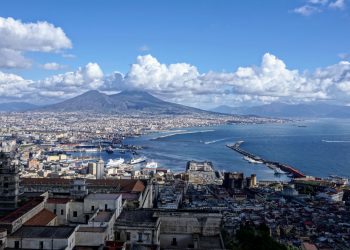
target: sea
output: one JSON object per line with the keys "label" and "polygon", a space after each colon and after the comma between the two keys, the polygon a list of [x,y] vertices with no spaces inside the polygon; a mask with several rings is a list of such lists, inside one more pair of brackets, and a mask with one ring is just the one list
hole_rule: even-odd
{"label": "sea", "polygon": [[[210,161],[214,164],[214,168],[218,170],[242,172],[247,176],[255,173],[259,180],[288,180],[287,175],[275,175],[273,170],[262,164],[253,164],[243,159],[242,155],[225,146],[239,141],[243,141],[241,148],[265,159],[290,165],[307,175],[319,177],[326,177],[333,175],[350,178],[350,119],[319,119],[315,120],[302,120],[284,123],[250,124],[239,124],[177,129],[164,132],[154,133],[126,139],[123,143],[144,146],[142,150],[138,151],[139,156],[146,156],[148,160],[158,161],[158,167],[170,169],[174,172],[180,172],[185,171],[187,162],[191,160],[200,161]],[[116,152],[112,154],[103,153],[102,157],[106,161],[111,158],[115,159],[121,157],[128,159],[132,157],[129,153],[123,154]]]}

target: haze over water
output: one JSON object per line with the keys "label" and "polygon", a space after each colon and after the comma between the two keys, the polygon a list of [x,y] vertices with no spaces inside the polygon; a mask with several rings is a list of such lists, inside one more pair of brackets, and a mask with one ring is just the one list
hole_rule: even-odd
{"label": "haze over water", "polygon": [[261,164],[251,164],[244,160],[241,155],[226,147],[225,145],[236,141],[243,140],[242,148],[263,158],[291,165],[307,175],[323,177],[334,175],[350,177],[350,120],[330,119],[320,119],[284,124],[275,124],[229,125],[200,128],[192,128],[148,135],[136,138],[127,139],[124,143],[147,146],[140,153],[160,163],[160,167],[170,168],[175,171],[184,171],[187,160],[212,161],[216,169],[231,171],[240,171],[246,174],[256,173],[259,179],[275,179],[287,177],[276,177],[272,170]]}

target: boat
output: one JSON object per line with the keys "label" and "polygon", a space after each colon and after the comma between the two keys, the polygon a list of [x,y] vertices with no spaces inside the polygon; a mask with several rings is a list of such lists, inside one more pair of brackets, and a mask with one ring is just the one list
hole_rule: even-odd
{"label": "boat", "polygon": [[150,161],[152,162],[147,162],[146,166],[144,167],[147,168],[158,168],[158,163],[154,161]]}
{"label": "boat", "polygon": [[82,151],[89,152],[98,152],[98,149],[96,148],[87,148]]}
{"label": "boat", "polygon": [[136,164],[141,163],[146,161],[146,157],[140,157],[136,158],[132,158],[130,161],[130,164]]}
{"label": "boat", "polygon": [[109,147],[105,150],[108,154],[112,154],[114,152],[112,148],[113,147]]}
{"label": "boat", "polygon": [[277,175],[285,174],[287,173],[283,171],[279,168],[278,167],[274,168],[274,173]]}
{"label": "boat", "polygon": [[107,168],[116,167],[122,164],[123,162],[124,164],[124,159],[122,158],[118,158],[120,159],[114,159],[116,160],[111,159],[109,160],[107,164],[106,163]]}
{"label": "boat", "polygon": [[255,164],[262,164],[263,162],[259,160],[256,160],[247,156],[245,156],[242,158],[250,163]]}

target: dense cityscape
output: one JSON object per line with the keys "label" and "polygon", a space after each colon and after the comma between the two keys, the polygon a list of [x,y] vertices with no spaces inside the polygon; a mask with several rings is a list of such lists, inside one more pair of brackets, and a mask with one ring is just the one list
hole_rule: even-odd
{"label": "dense cityscape", "polygon": [[235,0],[118,0],[111,1],[89,0],[0,0],[0,250],[304,250],[350,250],[350,0],[307,0],[287,1]]}
{"label": "dense cityscape", "polygon": [[[334,176],[326,179],[308,176],[294,178],[291,172],[290,181],[259,180],[256,175],[246,176],[242,173],[219,171],[207,158],[200,162],[189,159],[182,172],[174,172],[164,166],[159,167],[157,163],[142,157],[142,146],[123,144],[124,139],[160,131],[177,132],[180,128],[222,124],[277,123],[285,123],[285,120],[264,118],[211,115],[205,116],[156,116],[147,118],[126,116],[88,115],[81,113],[2,113],[1,118],[1,166],[0,170],[1,192],[0,210],[1,248],[10,249],[204,249],[253,249],[260,244],[266,249],[349,249],[350,217],[349,209],[350,199],[350,189],[348,180]],[[88,157],[80,152],[103,152],[110,152],[111,159],[106,163],[95,153]],[[112,159],[114,150],[133,155],[132,159]],[[262,164],[253,159],[249,158],[252,164]]]}

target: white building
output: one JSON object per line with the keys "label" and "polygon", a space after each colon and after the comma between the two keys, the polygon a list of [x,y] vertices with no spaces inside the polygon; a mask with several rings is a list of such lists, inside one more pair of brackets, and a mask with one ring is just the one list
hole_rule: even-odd
{"label": "white building", "polygon": [[12,234],[7,237],[7,247],[15,249],[61,249],[70,250],[75,247],[75,233],[76,227],[60,226],[23,226],[18,230]]}

